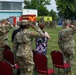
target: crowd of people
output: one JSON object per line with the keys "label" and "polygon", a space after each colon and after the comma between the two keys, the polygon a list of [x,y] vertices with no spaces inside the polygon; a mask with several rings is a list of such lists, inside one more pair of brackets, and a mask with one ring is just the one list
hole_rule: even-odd
{"label": "crowd of people", "polygon": [[[34,67],[33,56],[32,49],[33,49],[32,47],[33,39],[35,39],[35,47],[36,45],[35,52],[37,53],[41,53],[45,55],[46,57],[47,49],[47,45],[48,41],[50,38],[50,36],[47,31],[44,31],[45,25],[45,24],[41,22],[37,25],[39,26],[34,25],[33,23],[26,20],[22,20],[22,21],[17,23],[18,27],[18,28],[14,30],[11,36],[12,44],[12,52],[14,53],[15,61],[19,66],[20,70],[20,75],[33,75],[33,65]],[[75,49],[74,51],[75,44],[74,39],[74,35],[76,32],[76,27],[73,25],[72,25],[70,20],[66,20],[64,23],[64,27],[62,29],[58,34],[58,44],[61,51],[62,52],[65,59],[64,58],[64,62],[70,63],[72,64],[70,65],[75,64],[74,61]],[[10,28],[14,28],[12,27],[14,26],[10,25],[9,21],[8,24],[6,20],[2,20],[0,24],[0,61],[4,60],[3,59],[3,55],[4,45],[7,44],[8,44],[8,38],[7,36]],[[33,31],[32,31],[28,28],[32,28],[35,30]],[[67,74],[69,75],[69,73]],[[72,69],[73,71],[73,68]]]}

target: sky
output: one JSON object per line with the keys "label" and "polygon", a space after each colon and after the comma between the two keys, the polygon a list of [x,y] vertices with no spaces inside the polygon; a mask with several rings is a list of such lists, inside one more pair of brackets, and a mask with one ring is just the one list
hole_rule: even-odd
{"label": "sky", "polygon": [[[51,5],[48,5],[46,6],[49,11],[52,9],[55,11],[57,11],[56,6],[55,0],[51,0]],[[0,0],[1,1],[20,1],[18,2],[23,1],[25,0],[23,0]]]}
{"label": "sky", "polygon": [[51,0],[50,4],[51,2],[51,5],[48,5],[46,6],[49,11],[52,9],[55,11],[57,11],[56,7],[56,3],[55,0]]}

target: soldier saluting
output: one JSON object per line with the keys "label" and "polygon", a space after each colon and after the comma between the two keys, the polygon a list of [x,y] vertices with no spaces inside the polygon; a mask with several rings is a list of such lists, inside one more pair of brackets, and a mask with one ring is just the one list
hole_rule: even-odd
{"label": "soldier saluting", "polygon": [[[75,52],[74,49],[75,46],[74,35],[76,32],[76,27],[73,25],[71,25],[71,21],[70,20],[66,20],[65,23],[65,28],[60,31],[58,37],[58,44],[60,48],[60,49],[62,52],[67,63],[75,64],[74,63],[74,58],[73,60]],[[72,67],[73,67],[73,66],[72,65]],[[73,69],[72,68],[72,70],[73,70]]]}
{"label": "soldier saluting", "polygon": [[3,53],[5,44],[5,40],[4,37],[5,39],[5,35],[7,31],[7,30],[4,29],[4,26],[0,25],[0,61],[4,60],[3,59]]}
{"label": "soldier saluting", "polygon": [[8,45],[8,35],[9,29],[13,28],[13,25],[9,23],[6,19],[2,19],[2,24],[0,24],[4,27],[2,28],[8,32],[5,33],[4,42],[4,43]]}
{"label": "soldier saluting", "polygon": [[[30,23],[27,22],[29,21],[21,21],[20,24],[19,23],[21,29],[20,30],[15,36],[13,42],[12,49],[15,55],[15,52],[16,52],[17,62],[20,68],[20,72],[21,74],[19,75],[33,75],[33,64],[34,66],[33,60],[32,47],[32,39],[35,38],[40,37],[44,37],[45,36],[41,29],[37,26],[34,25]],[[29,28],[30,27],[31,27],[35,30],[34,31],[30,31]],[[17,50],[17,53],[16,51]]]}

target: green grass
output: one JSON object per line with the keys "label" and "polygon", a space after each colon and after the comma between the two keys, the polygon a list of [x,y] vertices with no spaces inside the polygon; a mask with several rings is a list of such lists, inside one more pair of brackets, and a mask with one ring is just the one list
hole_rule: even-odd
{"label": "green grass", "polygon": [[[62,27],[58,26],[54,29],[52,29],[48,28],[50,29],[45,29],[45,32],[46,30],[49,34],[51,38],[51,39],[48,40],[48,48],[47,52],[48,64],[49,69],[50,67],[53,68],[52,64],[51,55],[50,57],[50,52],[54,50],[59,50],[58,43],[57,45],[58,37],[58,32],[62,29],[60,28]],[[9,35],[9,45],[11,46],[12,45],[11,40],[11,34],[13,30],[14,29],[10,30]],[[76,70],[76,65],[73,66],[74,68],[73,72],[76,74],[75,68]],[[75,56],[74,60],[76,63],[76,53]],[[76,41],[76,34],[74,35],[75,39],[75,43]],[[76,46],[75,48],[75,53],[76,51]],[[34,75],[36,75],[35,72]],[[34,44],[34,46],[35,46],[35,45]]]}

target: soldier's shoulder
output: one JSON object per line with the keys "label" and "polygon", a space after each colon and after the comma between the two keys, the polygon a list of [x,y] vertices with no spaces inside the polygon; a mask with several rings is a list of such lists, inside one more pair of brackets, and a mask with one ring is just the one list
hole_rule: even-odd
{"label": "soldier's shoulder", "polygon": [[0,27],[0,36],[4,35],[4,33],[2,29]]}
{"label": "soldier's shoulder", "polygon": [[29,33],[33,31],[30,30],[25,30],[25,33]]}
{"label": "soldier's shoulder", "polygon": [[65,31],[65,29],[62,29],[62,31],[61,29],[59,33],[61,33]]}
{"label": "soldier's shoulder", "polygon": [[64,35],[67,34],[67,30],[66,29],[62,29],[59,33],[60,35]]}
{"label": "soldier's shoulder", "polygon": [[64,28],[66,29],[62,29],[61,32],[66,32],[72,30],[72,28]]}

